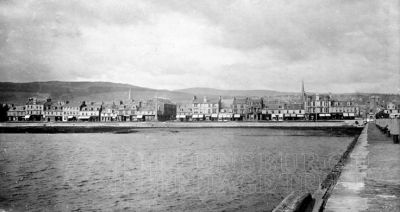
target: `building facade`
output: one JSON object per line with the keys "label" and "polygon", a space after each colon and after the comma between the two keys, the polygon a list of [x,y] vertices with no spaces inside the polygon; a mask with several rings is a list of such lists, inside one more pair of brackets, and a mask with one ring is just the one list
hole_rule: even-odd
{"label": "building facade", "polygon": [[116,103],[111,103],[113,104],[104,104],[102,105],[102,109],[100,113],[100,120],[103,122],[110,122],[117,121],[118,115],[118,109],[117,105],[114,104]]}
{"label": "building facade", "polygon": [[63,118],[62,116],[63,121],[77,121],[79,116],[80,108],[81,104],[79,103],[72,103],[67,101],[65,105],[63,105]]}
{"label": "building facade", "polygon": [[63,108],[64,102],[52,102],[51,99],[47,99],[46,103],[44,103],[44,113],[43,117],[45,121],[52,122],[59,121],[63,121]]}
{"label": "building facade", "polygon": [[199,121],[204,120],[212,120],[213,113],[214,114],[218,114],[218,112],[220,108],[220,98],[217,100],[208,100],[206,96],[201,100],[194,96],[192,102],[192,110],[193,112],[192,119],[195,120]]}
{"label": "building facade", "polygon": [[384,108],[384,113],[390,118],[396,118],[400,117],[400,105],[397,104],[393,102],[388,102],[386,105],[385,110]]}
{"label": "building facade", "polygon": [[312,120],[325,119],[330,116],[329,115],[329,108],[331,104],[331,100],[330,96],[326,95],[322,95],[317,94],[313,95],[310,95],[306,97],[305,108],[306,112],[308,115],[308,119]]}
{"label": "building facade", "polygon": [[233,113],[233,106],[234,98],[222,99],[222,97],[220,97],[220,106],[219,113],[215,115],[216,114],[212,114],[212,119],[216,121],[216,120],[221,121],[226,121],[235,120],[240,121],[238,120],[243,120],[243,116],[237,115],[235,116]]}
{"label": "building facade", "polygon": [[45,101],[43,100],[37,100],[39,99],[32,97],[34,98],[29,98],[25,106],[25,120],[34,121],[39,121],[43,120],[44,110],[44,105]]}
{"label": "building facade", "polygon": [[176,104],[172,103],[169,99],[158,98],[154,98],[143,102],[139,102],[135,120],[140,121],[161,121],[174,120],[176,119],[177,109]]}
{"label": "building facade", "polygon": [[80,109],[78,119],[80,121],[91,121],[95,122],[100,121],[100,112],[101,114],[102,105],[101,103],[91,102],[87,103],[84,101],[83,101],[80,107]]}
{"label": "building facade", "polygon": [[248,98],[248,103],[247,101],[248,108],[247,120],[262,120],[262,110],[264,107],[263,102],[263,98],[255,97],[250,97],[252,98]]}
{"label": "building facade", "polygon": [[381,100],[380,96],[370,96],[368,104],[369,105],[368,110],[368,116],[367,114],[368,119],[374,119],[376,114],[382,109],[381,106]]}
{"label": "building facade", "polygon": [[185,103],[181,103],[176,105],[177,110],[176,113],[176,120],[182,121],[186,121],[191,120],[193,112],[192,109],[192,104]]}
{"label": "building facade", "polygon": [[7,120],[10,121],[24,121],[26,113],[25,106],[17,106],[11,105],[11,106],[7,112]]}
{"label": "building facade", "polygon": [[333,100],[331,101],[331,105],[329,108],[330,119],[335,119],[333,120],[342,119],[353,119],[360,116],[360,110],[358,105],[351,101],[339,101]]}
{"label": "building facade", "polygon": [[248,120],[250,112],[249,107],[249,102],[250,102],[248,97],[234,97],[233,99],[232,106],[233,118],[240,120]]}

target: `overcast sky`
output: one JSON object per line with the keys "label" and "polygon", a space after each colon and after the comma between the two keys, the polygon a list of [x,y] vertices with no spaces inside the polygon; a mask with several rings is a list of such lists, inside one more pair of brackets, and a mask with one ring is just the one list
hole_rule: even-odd
{"label": "overcast sky", "polygon": [[67,81],[112,81],[159,89],[177,89],[191,87],[208,87],[224,89],[270,89],[284,91],[298,91],[304,78],[306,90],[321,92],[369,92],[400,93],[400,79],[400,31],[399,0],[242,0],[238,1],[230,0],[90,0],[79,1],[67,0],[24,0],[16,1],[0,0],[0,81],[14,81],[19,82],[56,80]]}

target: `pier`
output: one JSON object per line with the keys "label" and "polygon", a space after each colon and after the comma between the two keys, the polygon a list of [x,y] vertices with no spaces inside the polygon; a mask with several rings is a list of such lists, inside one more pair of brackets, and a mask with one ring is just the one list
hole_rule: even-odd
{"label": "pier", "polygon": [[[306,193],[292,193],[283,200],[274,210],[274,212],[287,211],[285,212],[306,211],[319,212],[323,211],[330,212],[383,211],[391,212],[400,210],[400,147],[398,140],[400,128],[400,119],[379,119],[372,123],[368,123],[357,138],[349,145],[346,151],[327,177],[314,194]],[[311,198],[304,198],[311,196]]]}
{"label": "pier", "polygon": [[398,132],[398,120],[393,120],[379,120],[375,123],[370,123],[365,127],[340,176],[326,204],[324,211],[334,212],[339,211],[341,212],[346,211],[400,211],[400,145],[395,143],[393,138],[396,134],[389,136],[378,128],[384,129],[387,123],[392,123],[387,127],[394,133]]}

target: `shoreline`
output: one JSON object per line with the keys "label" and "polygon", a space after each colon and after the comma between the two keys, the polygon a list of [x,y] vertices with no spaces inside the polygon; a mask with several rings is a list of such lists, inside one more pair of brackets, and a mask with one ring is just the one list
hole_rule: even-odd
{"label": "shoreline", "polygon": [[30,123],[12,122],[0,123],[0,133],[89,133],[104,132],[127,133],[135,132],[134,129],[145,129],[156,128],[165,129],[188,128],[265,128],[298,129],[308,130],[313,129],[347,129],[351,130],[356,129],[360,129],[360,127],[354,125],[350,122],[339,122],[334,122],[52,122],[42,122]]}

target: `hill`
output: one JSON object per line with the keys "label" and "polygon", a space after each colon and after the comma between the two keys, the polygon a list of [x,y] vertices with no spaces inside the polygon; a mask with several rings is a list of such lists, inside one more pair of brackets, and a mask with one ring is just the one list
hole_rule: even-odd
{"label": "hill", "polygon": [[42,98],[50,97],[55,100],[67,100],[75,102],[79,102],[83,100],[89,100],[99,102],[104,101],[106,102],[124,100],[128,99],[129,94],[129,90],[131,90],[131,99],[145,99],[157,96],[157,97],[168,98],[174,101],[184,101],[192,98],[191,94],[175,91],[151,89],[127,84],[104,82],[75,82],[53,81],[48,82],[34,82],[22,83],[0,82],[0,102],[5,103],[24,104],[28,98],[34,96]]}
{"label": "hill", "polygon": [[295,93],[284,92],[269,90],[224,90],[209,88],[201,88],[197,87],[199,88],[191,88],[175,90],[175,91],[180,92],[189,93],[194,95],[203,96],[215,97],[220,96],[226,97],[241,96],[260,96],[258,97],[267,96],[288,95],[297,94]]}
{"label": "hill", "polygon": [[[131,90],[131,98],[137,100],[143,100],[157,96],[158,97],[171,99],[174,102],[190,102],[195,94],[200,98],[206,96],[210,99],[217,99],[220,95],[224,98],[231,98],[235,96],[257,96],[261,97],[268,96],[275,96],[276,98],[289,99],[300,94],[293,92],[284,92],[269,90],[224,90],[209,88],[191,88],[176,90],[160,90],[119,83],[105,82],[83,82],[49,81],[47,82],[30,82],[24,83],[0,82],[0,103],[24,104],[29,97],[36,97],[45,98],[50,97],[54,100],[68,100],[74,102],[79,102],[85,100],[100,102],[102,101],[107,102],[123,100],[127,100],[129,95],[129,90]],[[369,96],[374,94],[363,93],[331,94],[336,100],[349,100],[354,101],[360,104],[366,104],[369,100]],[[400,102],[400,95],[392,94],[377,94],[384,102],[393,101]]]}

